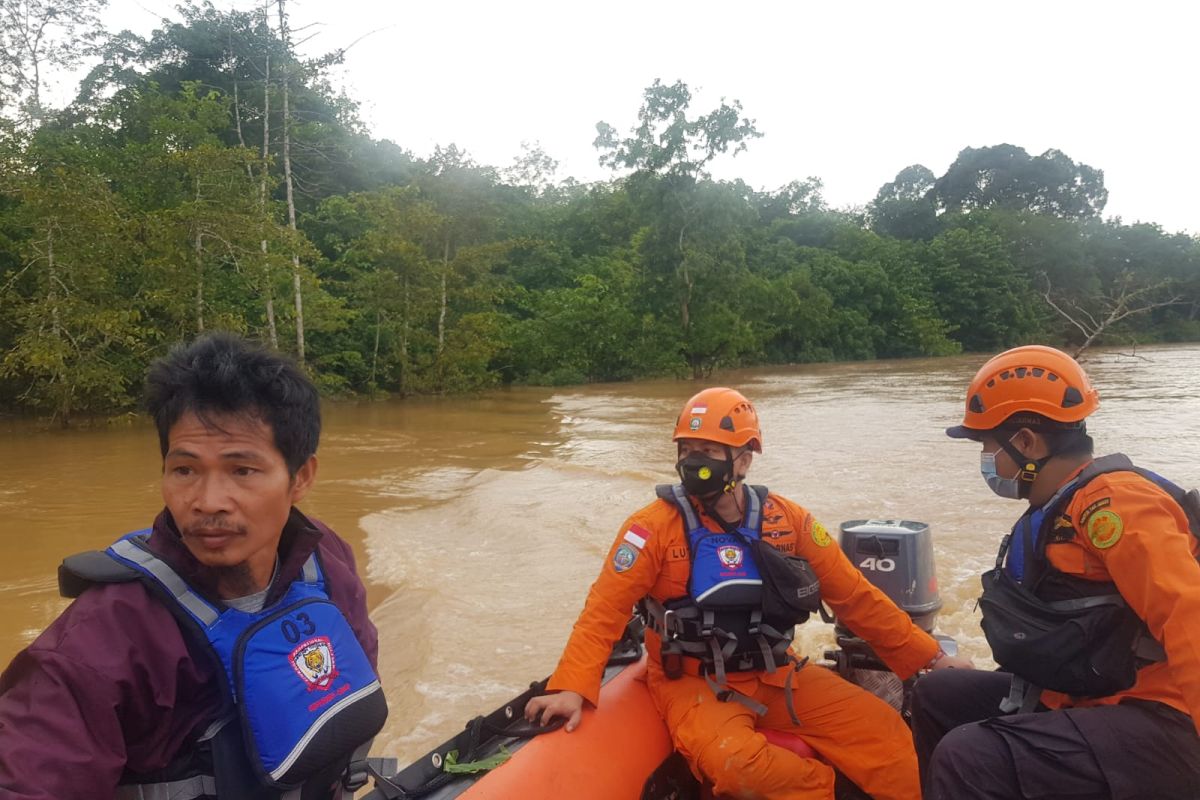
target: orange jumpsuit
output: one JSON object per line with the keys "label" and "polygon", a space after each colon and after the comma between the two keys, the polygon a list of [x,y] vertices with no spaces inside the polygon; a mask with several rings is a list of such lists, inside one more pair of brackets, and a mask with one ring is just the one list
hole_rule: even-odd
{"label": "orange jumpsuit", "polygon": [[[738,702],[720,702],[694,667],[676,681],[665,678],[659,656],[659,638],[647,630],[648,687],[677,747],[698,777],[710,779],[718,796],[780,800],[827,800],[833,797],[834,773],[831,764],[878,800],[918,800],[920,796],[917,762],[910,734],[901,717],[881,700],[822,667],[807,665],[792,678],[794,707],[803,727],[796,729],[787,713],[783,693],[788,670],[728,674],[729,686],[769,707],[762,719]],[[594,585],[547,689],[576,691],[594,705],[598,699],[602,674],[612,646],[621,634],[634,604],[646,594],[662,601],[686,595],[690,563],[683,522],[676,506],[658,499],[626,520]],[[820,580],[822,598],[844,624],[869,643],[890,668],[903,679],[912,675],[937,654],[937,643],[856,570],[826,530],[803,507],[771,493],[764,504],[763,539],[782,551],[806,557]],[[795,731],[827,762],[806,759],[768,743],[756,727]],[[712,531],[722,530],[716,522],[701,514],[701,518]]]}
{"label": "orange jumpsuit", "polygon": [[1054,541],[1067,536],[1052,536],[1045,553],[1051,564],[1062,572],[1089,580],[1112,581],[1132,610],[1146,623],[1152,636],[1163,645],[1168,659],[1139,670],[1135,685],[1122,692],[1100,699],[1074,699],[1056,692],[1044,691],[1041,702],[1052,708],[1114,705],[1129,697],[1157,701],[1190,715],[1200,732],[1200,626],[1200,567],[1196,560],[1197,542],[1189,532],[1186,514],[1161,488],[1133,472],[1113,472],[1098,476],[1074,494],[1057,527],[1070,535],[1069,541]]}

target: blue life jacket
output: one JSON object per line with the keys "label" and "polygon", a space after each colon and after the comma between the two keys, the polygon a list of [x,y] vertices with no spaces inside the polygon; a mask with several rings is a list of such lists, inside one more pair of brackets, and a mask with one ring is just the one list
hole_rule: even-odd
{"label": "blue life jacket", "polygon": [[[788,651],[794,637],[794,626],[807,620],[809,614],[820,606],[819,581],[804,558],[787,556],[762,541],[763,505],[768,494],[766,487],[741,486],[747,509],[739,526],[722,524],[723,531],[711,531],[700,519],[681,484],[656,486],[657,496],[673,504],[681,514],[690,557],[688,595],[661,602],[649,595],[638,603],[646,622],[661,638],[660,658],[666,678],[677,679],[684,673],[683,658],[698,660],[700,673],[719,700],[739,702],[761,717],[767,713],[767,706],[727,685],[727,672],[761,671],[772,672],[795,661]],[[785,705],[794,724],[801,725],[793,705],[791,687],[794,670],[788,670],[784,693]]]}
{"label": "blue life jacket", "polygon": [[1100,475],[1117,471],[1130,471],[1156,484],[1184,509],[1189,521],[1189,530],[1200,540],[1200,501],[1195,490],[1187,492],[1170,480],[1152,471],[1137,467],[1124,454],[1114,454],[1096,459],[1056,492],[1054,496],[1039,508],[1031,508],[1019,518],[1002,544],[1005,568],[1012,577],[1023,583],[1027,575],[1033,580],[1043,578],[1048,570],[1052,570],[1045,558],[1045,547],[1056,538],[1054,532],[1064,509],[1068,507],[1075,493]]}
{"label": "blue life jacket", "polygon": [[1021,581],[1025,573],[1025,562],[1026,554],[1034,554],[1045,514],[1044,506],[1027,510],[1017,521],[1010,532],[1005,563],[1005,568],[1014,579]]}
{"label": "blue life jacket", "polygon": [[[655,488],[659,497],[673,504],[681,513],[690,559],[687,595],[661,602],[647,595],[640,604],[648,623],[663,639],[662,661],[668,673],[677,672],[671,665],[682,656],[700,659],[701,671],[723,684],[725,672],[773,670],[789,662],[787,650],[794,636],[794,625],[807,619],[807,614],[772,617],[763,611],[767,593],[761,567],[753,551],[762,541],[763,503],[767,493],[766,487],[742,487],[747,508],[741,524],[716,532],[704,525],[681,485],[665,485]],[[807,571],[806,596],[814,609],[819,602],[819,583],[803,559],[790,557],[795,567]]]}
{"label": "blue life jacket", "polygon": [[681,486],[669,486],[669,500],[679,509],[683,518],[690,557],[689,595],[702,608],[722,609],[731,608],[756,608],[762,605],[763,582],[757,563],[750,550],[750,542],[760,540],[762,535],[762,500],[756,491],[746,489],[747,508],[743,520],[734,530],[715,532],[706,527],[699,518]]}
{"label": "blue life jacket", "polygon": [[[99,553],[80,554],[64,561],[63,570],[87,581],[104,582],[138,579],[169,607],[191,641],[206,643],[224,670],[223,695],[236,715],[240,735],[241,744],[258,785],[289,793],[317,776],[328,786],[330,766],[342,769],[352,755],[365,758],[364,748],[382,727],[388,711],[380,683],[362,647],[341,611],[331,602],[319,560],[314,552],[278,602],[253,614],[207,600],[146,546],[149,529],[127,534],[104,551],[111,565],[105,568]],[[249,785],[245,777],[222,776],[219,764],[215,776],[202,783],[196,777],[160,783],[171,797],[226,795],[215,790],[224,785]],[[202,740],[217,734],[225,720],[220,720]],[[142,783],[135,797],[147,796]],[[185,786],[196,789],[182,795]]]}

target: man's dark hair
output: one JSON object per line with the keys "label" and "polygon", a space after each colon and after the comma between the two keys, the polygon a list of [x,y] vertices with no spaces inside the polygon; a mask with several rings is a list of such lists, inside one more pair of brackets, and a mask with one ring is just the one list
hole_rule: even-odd
{"label": "man's dark hair", "polygon": [[192,412],[206,425],[212,425],[211,415],[246,416],[260,420],[272,430],[275,444],[293,476],[317,449],[321,425],[318,393],[312,382],[291,360],[229,333],[211,333],[173,347],[168,355],[154,362],[148,373],[145,391],[145,405],[156,424],[163,456],[168,452],[168,432],[185,413]]}

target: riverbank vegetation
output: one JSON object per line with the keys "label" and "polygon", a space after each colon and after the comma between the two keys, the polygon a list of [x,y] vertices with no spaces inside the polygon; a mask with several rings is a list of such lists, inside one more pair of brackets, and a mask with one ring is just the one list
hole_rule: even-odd
{"label": "riverbank vegetation", "polygon": [[[657,82],[645,91],[635,117],[598,125],[595,147],[612,180],[589,184],[558,178],[553,158],[534,145],[507,168],[480,164],[451,144],[424,158],[368,135],[351,99],[331,89],[325,73],[343,54],[304,60],[293,49],[284,0],[269,0],[258,13],[227,12],[196,4],[148,38],[100,35],[95,16],[103,0],[75,0],[71,19],[40,0],[17,0],[26,13],[0,18],[0,377],[0,407],[58,416],[125,408],[134,403],[145,365],[176,341],[215,328],[239,330],[298,357],[330,394],[401,394],[469,391],[500,384],[611,381],[666,374],[703,376],[718,366],[986,352],[1033,340],[1067,343],[1200,340],[1200,241],[1147,224],[1102,218],[1107,196],[1102,172],[1054,149],[1036,156],[1010,144],[965,149],[940,177],[919,164],[904,168],[861,208],[830,209],[814,176],[767,191],[709,176],[711,161],[734,156],[762,134],[736,101],[696,110],[686,84]],[[39,76],[82,59],[93,64],[74,101],[61,110],[44,107]]]}

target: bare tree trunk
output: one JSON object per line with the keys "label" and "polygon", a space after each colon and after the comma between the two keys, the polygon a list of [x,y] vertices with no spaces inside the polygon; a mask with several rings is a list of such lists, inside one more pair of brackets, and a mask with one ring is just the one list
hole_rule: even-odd
{"label": "bare tree trunk", "polygon": [[[265,289],[266,297],[266,312],[267,318],[269,339],[272,349],[278,350],[279,345],[273,296],[273,288],[271,285],[271,279],[269,267],[264,269],[266,285]],[[266,242],[265,239],[262,243],[264,262],[266,261]]]}
{"label": "bare tree trunk", "polygon": [[1172,279],[1165,279],[1155,284],[1135,287],[1132,274],[1126,272],[1108,294],[1102,294],[1092,299],[1100,308],[1102,314],[1094,315],[1077,303],[1072,303],[1064,298],[1056,302],[1048,277],[1044,272],[1041,276],[1046,285],[1042,295],[1049,306],[1084,334],[1084,342],[1073,352],[1072,357],[1078,359],[1090,345],[1116,323],[1130,316],[1146,313],[1158,308],[1177,305],[1184,302],[1179,294],[1160,301],[1152,299],[1157,294],[1174,286]]}
{"label": "bare tree trunk", "polygon": [[381,317],[381,313],[377,310],[376,317],[374,343],[369,381],[370,384],[374,390],[375,385],[378,356],[380,341]]}
{"label": "bare tree trunk", "polygon": [[[264,112],[263,127],[264,133],[261,158],[262,162],[262,173],[260,179],[260,213],[266,218],[266,197],[267,163],[269,136],[269,81],[270,57],[268,52],[266,56],[266,76],[264,80]],[[268,250],[267,238],[261,239],[263,291],[266,297],[266,312],[270,342],[273,349],[278,349],[278,344],[271,279],[267,256]],[[241,147],[247,147],[244,137],[240,112],[239,83],[235,75],[234,82],[234,106],[237,137]],[[247,177],[252,179],[252,168],[248,161],[246,167]],[[232,36],[230,32],[229,50],[232,56]]]}
{"label": "bare tree trunk", "polygon": [[409,367],[408,349],[409,313],[409,281],[407,275],[403,281],[403,318],[401,330],[400,350],[401,358],[401,371],[399,385],[401,395],[407,394],[407,379]]}
{"label": "bare tree trunk", "polygon": [[197,274],[197,285],[195,303],[195,308],[198,332],[204,332],[205,328],[204,319],[204,280],[202,250],[202,235],[197,229],[194,241],[194,257]]}
{"label": "bare tree trunk", "polygon": [[[261,151],[260,186],[259,200],[260,210],[265,219],[267,211],[267,185],[269,165],[269,135],[270,95],[270,54],[266,53],[265,60],[263,118],[263,137]],[[270,344],[273,349],[278,350],[278,339],[270,265],[268,258],[268,243],[265,237],[261,241],[261,250],[263,258],[263,276],[265,287],[267,320]],[[264,22],[266,17],[266,10],[264,6]]]}
{"label": "bare tree trunk", "polygon": [[61,320],[58,299],[58,282],[57,267],[54,250],[54,226],[52,221],[47,228],[47,258],[49,285],[48,296],[51,312],[52,331],[56,340],[61,338]]}
{"label": "bare tree trunk", "polygon": [[[196,283],[195,311],[197,323],[197,330],[202,333],[205,329],[204,318],[204,278],[203,255],[203,238],[200,223],[198,219],[193,222],[194,228],[193,255],[196,272]],[[197,214],[199,209],[202,197],[199,177],[194,177],[194,199],[196,204]]]}
{"label": "bare tree trunk", "polygon": [[[687,225],[685,222],[681,227],[678,239],[678,247],[680,259],[679,273],[683,283],[683,291],[680,297],[680,319],[685,345],[688,341],[690,328],[690,302],[694,287],[694,282],[690,274],[684,242]],[[693,373],[693,379],[698,379],[702,377],[700,364],[696,361],[689,348],[688,359],[691,364]]]}
{"label": "bare tree trunk", "polygon": [[[293,232],[297,231],[293,182],[290,155],[290,132],[291,124],[289,100],[290,69],[283,75],[282,110],[283,121],[282,126],[282,145],[289,227]],[[296,317],[297,358],[302,367],[305,362],[305,340],[299,254],[294,252],[292,257],[293,271],[293,286]],[[286,51],[290,51],[290,45],[285,8],[285,0],[278,0],[278,10],[282,39]]]}
{"label": "bare tree trunk", "polygon": [[[30,126],[30,131],[36,130],[43,116],[40,98],[40,66],[39,59],[34,58],[33,63],[33,70],[34,76],[33,80],[32,99]],[[41,30],[37,39],[41,40]]]}
{"label": "bare tree trunk", "polygon": [[[51,329],[57,346],[63,338],[59,301],[59,289],[63,284],[59,276],[54,247],[56,220],[51,219],[47,225],[46,253],[48,276],[47,300],[50,307]],[[71,405],[66,376],[60,366],[51,382],[61,383],[62,390],[56,411],[60,426],[65,429],[69,427]]]}
{"label": "bare tree trunk", "polygon": [[440,360],[444,347],[445,322],[447,314],[447,277],[449,269],[449,260],[450,242],[448,238],[444,241],[444,248],[441,279],[441,299],[438,323],[438,340],[437,353]]}
{"label": "bare tree trunk", "polygon": [[305,340],[300,271],[300,264],[298,254],[293,254],[293,285],[296,316],[297,353],[298,361],[302,367],[305,363]]}
{"label": "bare tree trunk", "polygon": [[[235,123],[236,131],[239,143],[242,148],[247,147],[243,134],[242,121],[240,111],[239,83],[236,76],[236,64],[233,68],[234,72],[234,79],[233,83],[234,95],[234,99],[233,106],[235,114]],[[252,169],[250,163],[247,161],[246,166],[247,177],[252,179]],[[233,54],[232,45],[232,32],[230,29],[229,42],[229,51],[231,58]]]}

